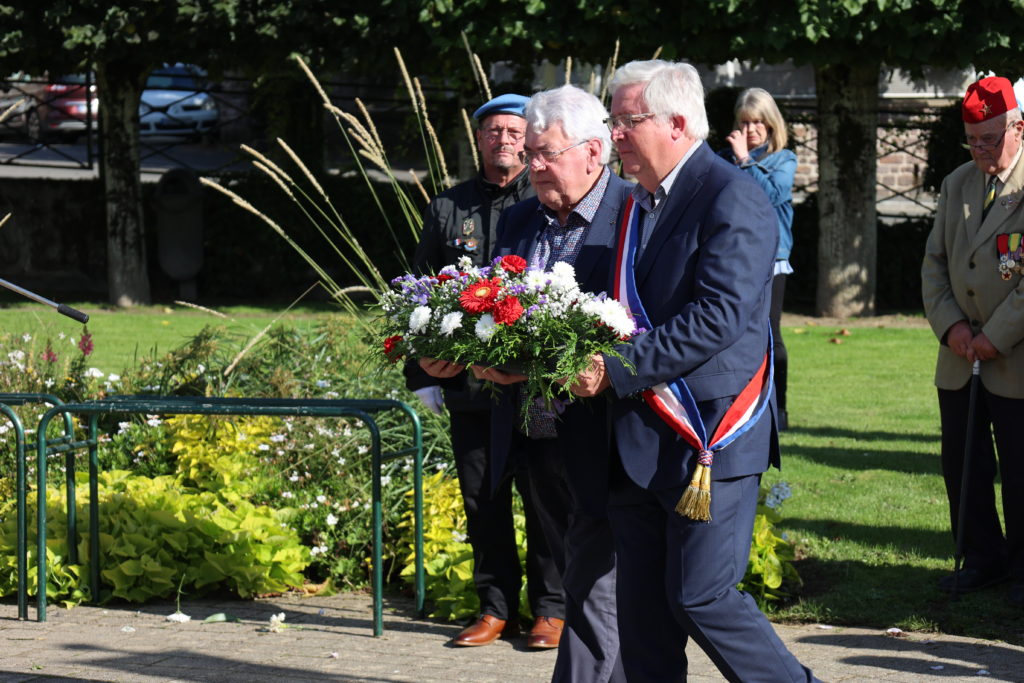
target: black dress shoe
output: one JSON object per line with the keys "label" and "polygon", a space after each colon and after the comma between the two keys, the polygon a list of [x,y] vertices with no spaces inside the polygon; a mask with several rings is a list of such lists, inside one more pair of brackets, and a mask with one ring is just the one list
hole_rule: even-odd
{"label": "black dress shoe", "polygon": [[1008,599],[1009,603],[1017,607],[1024,607],[1024,581],[1018,581],[1020,580],[1012,582],[1009,592]]}
{"label": "black dress shoe", "polygon": [[[960,570],[959,577],[956,587],[959,593],[969,593],[1000,582],[1007,578],[1007,571],[999,566],[982,570],[968,567]],[[952,592],[954,588],[955,574],[950,574],[941,578],[938,583],[939,589],[948,592]]]}

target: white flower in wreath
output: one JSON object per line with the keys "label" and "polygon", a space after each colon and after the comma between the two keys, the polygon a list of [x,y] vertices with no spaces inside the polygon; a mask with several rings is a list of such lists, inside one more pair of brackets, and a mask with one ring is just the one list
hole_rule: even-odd
{"label": "white flower in wreath", "polygon": [[549,276],[552,289],[567,291],[579,289],[576,280],[576,275],[573,266],[565,262],[559,261],[552,266]]}
{"label": "white flower in wreath", "polygon": [[621,337],[630,336],[634,331],[635,325],[625,308],[617,300],[608,298],[602,301],[596,300],[586,301],[581,308],[590,315],[595,315],[606,325],[611,328]]}
{"label": "white flower in wreath", "polygon": [[543,291],[549,278],[549,274],[539,270],[533,269],[526,272],[523,280],[525,285],[529,288],[535,291]]}
{"label": "white flower in wreath", "polygon": [[462,312],[455,311],[447,314],[443,317],[440,326],[440,331],[443,336],[451,336],[462,324],[463,316]]}
{"label": "white flower in wreath", "polygon": [[418,334],[424,331],[430,319],[431,309],[427,306],[419,306],[414,309],[410,315],[409,324],[409,334]]}
{"label": "white flower in wreath", "polygon": [[497,329],[493,316],[489,313],[484,313],[477,322],[474,329],[477,338],[487,343],[495,333]]}

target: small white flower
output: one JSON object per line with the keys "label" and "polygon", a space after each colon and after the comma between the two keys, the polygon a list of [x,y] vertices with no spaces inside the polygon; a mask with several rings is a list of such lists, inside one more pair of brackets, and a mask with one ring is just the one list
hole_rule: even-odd
{"label": "small white flower", "polygon": [[12,361],[16,363],[24,360],[25,356],[24,351],[20,350],[11,351],[8,355],[8,358]]}
{"label": "small white flower", "polygon": [[93,367],[88,369],[85,373],[86,377],[95,378],[101,378],[105,377],[105,373],[101,370],[97,368]]}
{"label": "small white flower", "polygon": [[326,518],[327,525],[333,527],[338,523],[339,519],[333,513],[329,513]]}
{"label": "small white flower", "polygon": [[427,306],[417,306],[410,315],[409,326],[409,334],[418,334],[424,331],[430,319],[431,309]]}
{"label": "small white flower", "polygon": [[315,383],[316,387],[321,388],[326,388],[330,386],[330,382],[326,380],[317,380]]}
{"label": "small white flower", "polygon": [[147,415],[147,425],[154,427],[161,425],[162,421],[158,415]]}
{"label": "small white flower", "polygon": [[316,497],[316,501],[321,504],[325,503],[327,499],[325,495],[319,495]]}
{"label": "small white flower", "polygon": [[263,451],[269,451],[271,447],[267,444],[259,444],[258,449],[258,450]]}
{"label": "small white flower", "polygon": [[489,313],[484,313],[475,325],[474,331],[478,339],[485,342],[489,341],[497,330],[493,316]]}
{"label": "small white flower", "polygon": [[462,324],[463,316],[462,312],[455,311],[445,315],[442,320],[440,326],[440,332],[445,336],[451,336]]}
{"label": "small white flower", "polygon": [[282,498],[289,499],[293,498],[293,493],[289,491],[284,491],[280,494]]}
{"label": "small white flower", "polygon": [[280,631],[287,626],[284,624],[285,618],[285,613],[282,612],[275,615],[272,615],[269,620],[269,626],[268,631],[274,633],[280,632]]}
{"label": "small white flower", "polygon": [[118,375],[113,373],[109,373],[107,377],[108,382],[115,382],[120,381],[121,377]]}
{"label": "small white flower", "polygon": [[58,334],[58,338],[62,340],[66,337],[65,333],[61,332]]}
{"label": "small white flower", "polygon": [[29,333],[25,333],[22,337],[23,341],[27,343],[27,342],[31,341],[32,337]]}
{"label": "small white flower", "polygon": [[205,365],[201,363],[197,364],[197,372],[200,374],[205,373],[206,369]]}
{"label": "small white flower", "polygon": [[289,480],[293,482],[297,482],[299,480],[299,476],[295,473],[292,473],[289,478]]}
{"label": "small white flower", "polygon": [[464,543],[468,541],[468,536],[464,533],[460,532],[456,530],[453,530],[452,535],[453,540],[459,543]]}
{"label": "small white flower", "polygon": [[269,437],[271,442],[278,443],[285,441],[287,437],[283,434],[274,434]]}
{"label": "small white flower", "polygon": [[391,477],[388,475],[382,475],[380,479],[381,485],[384,486],[388,485],[391,481]]}

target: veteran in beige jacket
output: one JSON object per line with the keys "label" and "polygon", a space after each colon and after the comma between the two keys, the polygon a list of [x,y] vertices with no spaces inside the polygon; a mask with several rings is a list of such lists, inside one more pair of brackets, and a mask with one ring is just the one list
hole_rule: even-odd
{"label": "veteran in beige jacket", "polygon": [[[1024,483],[1024,375],[1024,259],[1020,247],[1024,230],[1024,164],[1021,160],[1024,123],[1008,79],[991,76],[971,85],[963,101],[964,135],[973,160],[958,168],[943,181],[933,230],[928,239],[922,269],[922,290],[926,316],[940,343],[934,383],[938,389],[942,435],[942,466],[948,494],[953,532],[957,533],[971,371],[974,360],[981,360],[981,384],[978,395],[964,534],[964,564],[957,587],[966,593],[1011,578],[1009,601],[1024,607],[1024,497],[1018,495]],[[994,481],[997,470],[1003,479],[1006,532],[1002,531],[995,504]],[[953,575],[940,579],[940,588],[952,590]]]}

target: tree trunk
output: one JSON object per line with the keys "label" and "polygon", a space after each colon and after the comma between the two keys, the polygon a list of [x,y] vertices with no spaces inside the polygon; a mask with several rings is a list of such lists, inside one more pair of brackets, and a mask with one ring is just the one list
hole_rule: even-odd
{"label": "tree trunk", "polygon": [[877,221],[876,214],[876,153],[879,63],[863,65],[847,65],[815,66],[818,107],[819,225],[818,256],[817,315],[841,317],[873,315],[875,311]]}
{"label": "tree trunk", "polygon": [[148,277],[141,191],[138,122],[138,111],[141,89],[148,70],[136,63],[122,61],[98,65],[97,83],[101,100],[100,115],[104,142],[102,151],[107,233],[108,285],[109,298],[112,303],[125,307],[150,303],[150,289]]}

